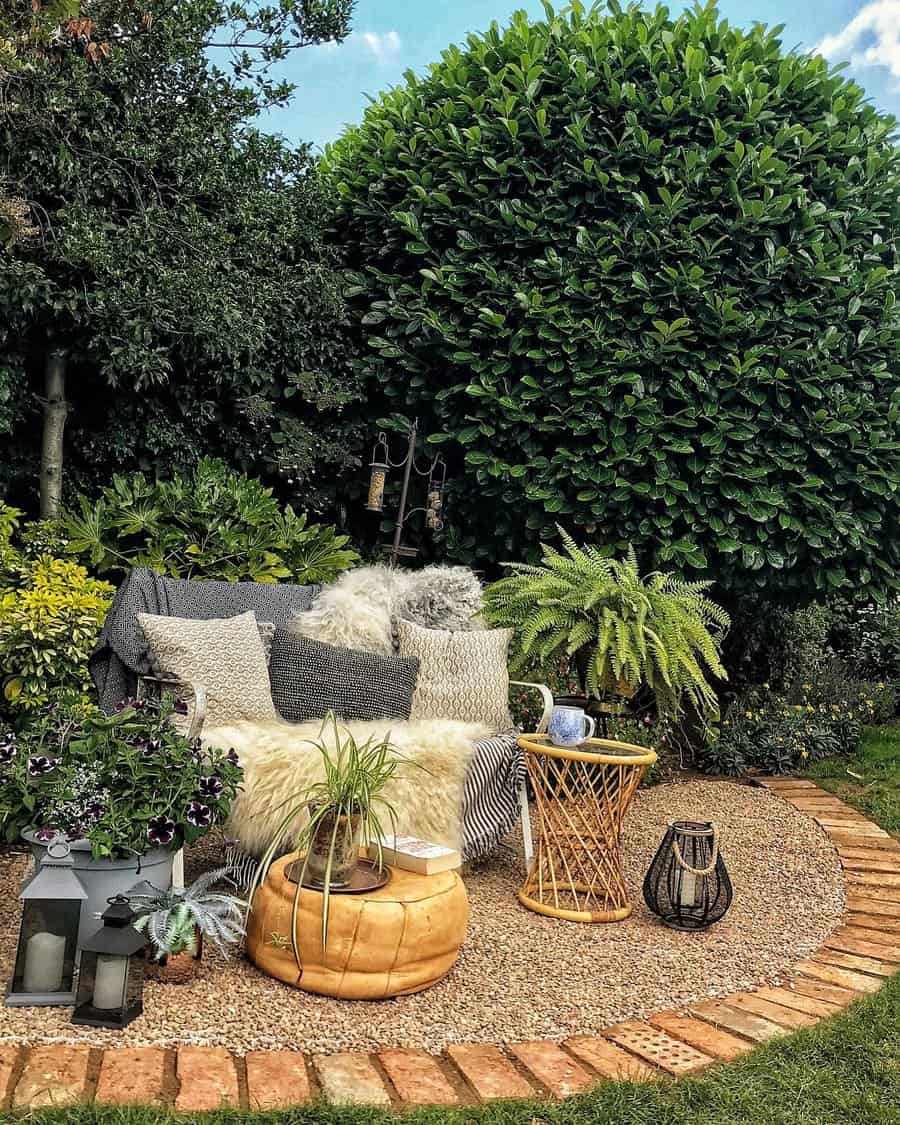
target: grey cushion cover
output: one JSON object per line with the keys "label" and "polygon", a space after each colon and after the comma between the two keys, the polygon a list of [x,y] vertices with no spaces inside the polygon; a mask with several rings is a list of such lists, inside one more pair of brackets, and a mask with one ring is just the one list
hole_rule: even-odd
{"label": "grey cushion cover", "polygon": [[283,719],[296,722],[321,718],[329,711],[346,720],[408,719],[420,661],[416,658],[392,657],[334,646],[293,634],[278,627],[272,644],[269,671],[273,703]]}

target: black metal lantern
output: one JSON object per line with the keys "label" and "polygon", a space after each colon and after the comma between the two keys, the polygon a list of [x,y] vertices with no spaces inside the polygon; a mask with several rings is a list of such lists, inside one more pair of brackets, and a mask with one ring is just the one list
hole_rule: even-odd
{"label": "black metal lantern", "polygon": [[380,432],[373,453],[370,465],[370,482],[366,507],[368,511],[377,512],[382,512],[384,508],[384,496],[387,474],[390,467],[389,454],[386,433]]}
{"label": "black metal lantern", "polygon": [[6,999],[7,1006],[69,1006],[75,1001],[74,980],[77,955],[77,941],[82,904],[88,895],[75,873],[68,843],[61,839],[51,842],[37,870],[21,891],[23,910],[15,966]]}
{"label": "black metal lantern", "polygon": [[145,963],[145,939],[132,925],[136,916],[125,896],[118,895],[109,900],[109,906],[102,916],[103,925],[82,947],[76,1005],[72,1020],[73,1024],[122,1029],[142,1013],[142,998]]}
{"label": "black metal lantern", "polygon": [[717,830],[714,824],[707,822],[676,821],[671,823],[644,879],[643,894],[648,907],[667,925],[675,929],[693,931],[704,929],[721,919],[729,909],[733,898],[733,888],[719,848]]}

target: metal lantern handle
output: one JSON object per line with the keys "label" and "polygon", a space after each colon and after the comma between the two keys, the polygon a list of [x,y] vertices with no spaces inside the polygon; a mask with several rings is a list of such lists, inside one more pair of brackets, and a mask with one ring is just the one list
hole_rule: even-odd
{"label": "metal lantern handle", "polygon": [[673,836],[672,848],[677,862],[684,870],[696,876],[708,876],[714,871],[718,860],[719,841],[718,836],[718,829],[716,823],[711,823],[712,845],[712,852],[710,862],[706,868],[696,868],[688,864],[684,859],[676,836]]}

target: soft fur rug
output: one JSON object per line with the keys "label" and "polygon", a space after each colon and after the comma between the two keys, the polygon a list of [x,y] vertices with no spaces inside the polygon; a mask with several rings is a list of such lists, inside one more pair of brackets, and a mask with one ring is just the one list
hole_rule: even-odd
{"label": "soft fur rug", "polygon": [[478,578],[468,567],[431,566],[415,571],[376,565],[349,570],[321,592],[310,611],[295,614],[289,629],[304,636],[331,644],[390,655],[392,648],[391,618],[400,617],[430,629],[462,630],[483,627],[476,617],[482,607],[482,589]]}
{"label": "soft fur rug", "polygon": [[[390,732],[391,741],[406,761],[383,794],[397,814],[397,830],[462,851],[462,804],[464,784],[476,741],[490,733],[486,726],[446,720],[423,720],[412,722],[390,721],[339,723],[339,730],[349,730],[359,742],[373,734],[379,737]],[[204,731],[203,740],[205,744],[236,749],[244,770],[243,787],[234,804],[225,831],[239,840],[243,850],[259,857],[270,843],[278,826],[289,811],[289,800],[302,801],[306,788],[324,778],[322,755],[309,741],[323,735],[334,745],[334,728],[322,730],[321,721],[301,723],[240,723]],[[292,834],[299,830],[307,818],[301,812],[291,827]],[[387,815],[381,815],[386,832],[389,828]]]}

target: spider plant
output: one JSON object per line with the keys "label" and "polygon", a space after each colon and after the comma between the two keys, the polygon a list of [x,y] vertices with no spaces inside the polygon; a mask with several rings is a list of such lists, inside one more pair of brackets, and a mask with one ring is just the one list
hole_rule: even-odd
{"label": "spider plant", "polygon": [[[336,852],[342,844],[341,833],[348,831],[346,822],[358,819],[361,839],[373,847],[379,868],[383,866],[382,837],[386,836],[386,821],[392,832],[396,832],[396,811],[382,794],[406,760],[391,742],[389,733],[381,737],[373,735],[361,742],[329,712],[323,721],[318,736],[307,743],[321,754],[324,778],[287,798],[278,808],[283,815],[273,838],[258,864],[249,894],[252,909],[253,895],[264,879],[273,860],[291,846],[304,854],[294,897],[290,938],[296,955],[296,924],[302,887],[314,845],[326,844],[323,886],[322,942],[326,945],[332,878]],[[308,817],[298,833],[294,827],[302,815]]]}
{"label": "spider plant", "polygon": [[154,959],[160,961],[183,952],[196,956],[198,932],[227,954],[227,946],[238,942],[244,933],[244,902],[230,894],[212,891],[213,887],[222,880],[231,881],[232,867],[220,867],[201,876],[188,888],[160,890],[147,883],[141,885],[147,889],[129,895],[129,901],[137,916],[133,927],[147,935],[152,947]]}

